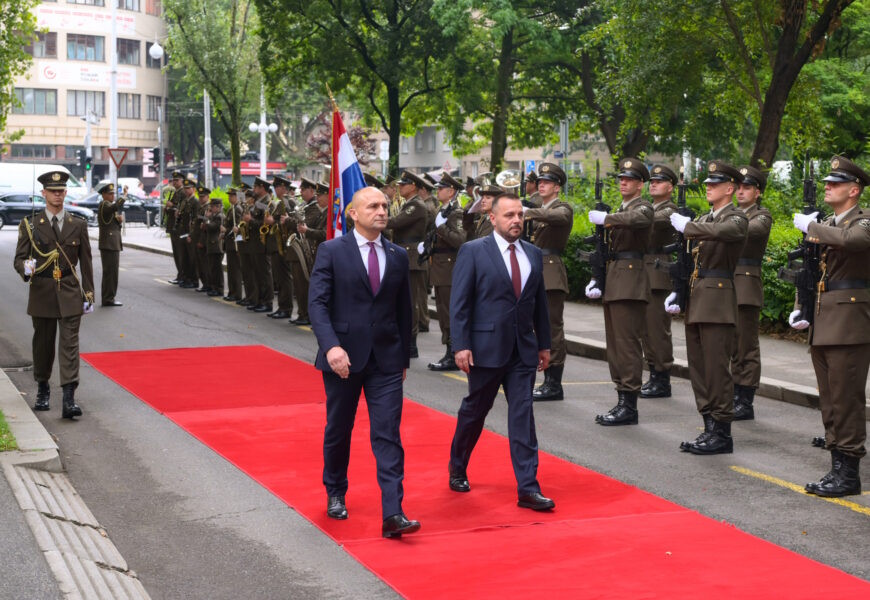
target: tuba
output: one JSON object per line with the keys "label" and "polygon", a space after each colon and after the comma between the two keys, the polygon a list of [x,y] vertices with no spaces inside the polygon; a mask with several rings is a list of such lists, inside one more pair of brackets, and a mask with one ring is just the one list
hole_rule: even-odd
{"label": "tuba", "polygon": [[495,178],[496,184],[508,192],[516,192],[520,186],[522,181],[521,173],[517,170],[504,170],[498,173]]}

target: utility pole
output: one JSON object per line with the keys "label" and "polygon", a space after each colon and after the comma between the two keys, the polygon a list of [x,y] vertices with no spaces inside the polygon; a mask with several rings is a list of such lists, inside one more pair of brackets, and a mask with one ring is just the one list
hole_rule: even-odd
{"label": "utility pole", "polygon": [[[117,55],[117,0],[109,0],[111,5],[111,18],[112,22],[109,49],[111,56],[110,87],[110,96],[109,100],[110,110],[110,119],[109,148],[118,148],[118,126],[117,122],[118,114],[117,73],[118,72]],[[110,178],[117,191],[118,175],[117,169],[113,160],[109,160]]]}
{"label": "utility pole", "polygon": [[204,89],[204,96],[203,100],[204,104],[204,158],[204,170],[205,186],[212,189],[212,177],[213,173],[212,166],[212,144],[210,118],[211,114],[210,99],[208,92]]}

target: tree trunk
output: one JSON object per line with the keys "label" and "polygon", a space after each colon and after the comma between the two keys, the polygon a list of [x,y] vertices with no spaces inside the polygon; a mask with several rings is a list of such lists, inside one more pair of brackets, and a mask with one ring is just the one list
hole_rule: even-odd
{"label": "tree trunk", "polygon": [[513,28],[510,28],[502,38],[496,84],[496,101],[492,129],[490,165],[490,171],[496,173],[501,170],[507,143],[507,123],[510,111],[511,101],[511,82],[514,74],[513,39]]}
{"label": "tree trunk", "polygon": [[401,109],[399,99],[399,89],[397,85],[388,85],[387,90],[389,117],[389,162],[388,173],[397,176],[399,175],[399,147],[401,131]]}
{"label": "tree trunk", "polygon": [[237,186],[241,184],[240,161],[240,142],[241,128],[239,115],[233,110],[230,115],[230,122],[232,131],[230,132],[231,142],[232,174],[232,185]]}

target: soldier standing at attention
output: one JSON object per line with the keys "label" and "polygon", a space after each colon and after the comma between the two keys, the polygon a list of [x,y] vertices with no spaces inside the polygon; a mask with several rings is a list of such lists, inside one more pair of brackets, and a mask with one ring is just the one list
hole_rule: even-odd
{"label": "soldier standing at attention", "polygon": [[252,258],[254,277],[259,296],[255,305],[247,306],[247,309],[259,313],[273,312],[274,287],[269,256],[266,250],[266,244],[267,234],[264,229],[271,226],[268,224],[267,213],[271,205],[270,183],[256,176],[253,188],[254,203],[251,211],[243,216],[243,221],[247,222],[249,237],[248,243]]}
{"label": "soldier standing at attention", "polygon": [[[809,493],[825,497],[837,497],[861,494],[859,464],[866,451],[865,388],[870,362],[870,227],[870,213],[857,205],[865,187],[870,184],[870,176],[856,164],[842,156],[834,156],[831,161],[831,171],[825,179],[825,201],[835,212],[821,224],[815,221],[816,215],[794,215],[794,225],[808,236],[806,241],[821,245],[821,269],[822,277],[814,311],[814,321],[809,338],[811,356],[817,379],[822,420],[825,427],[825,448],[831,452],[831,470],[818,481],[806,485],[805,490]],[[810,323],[799,319],[800,311],[796,310],[789,316],[789,324],[796,329],[806,329]]]}
{"label": "soldier standing at attention", "polygon": [[567,351],[564,333],[564,304],[569,290],[566,269],[561,258],[566,246],[573,224],[573,210],[570,204],[561,201],[558,196],[567,179],[565,172],[558,165],[551,163],[542,163],[538,172],[538,190],[542,203],[541,208],[525,209],[524,220],[533,220],[532,233],[535,245],[542,249],[544,281],[547,297],[552,342],[549,366],[546,370],[544,383],[534,390],[533,396],[535,401],[562,400],[564,395],[561,383]]}
{"label": "soldier standing at attention", "polygon": [[99,236],[98,247],[100,252],[102,268],[101,291],[101,301],[103,307],[123,306],[121,302],[117,302],[115,298],[118,286],[119,272],[119,257],[123,247],[121,237],[121,230],[124,217],[121,211],[125,200],[122,198],[116,202],[114,184],[108,182],[100,185],[96,190],[102,197],[98,208],[98,220]]}
{"label": "soldier standing at attention", "polygon": [[[670,215],[673,227],[696,245],[693,250],[695,268],[690,281],[685,330],[690,376],[698,410],[703,418],[705,429],[693,442],[681,442],[680,450],[700,455],[720,454],[734,452],[730,426],[734,416],[732,375],[729,369],[736,342],[737,304],[734,288],[734,273],[746,240],[748,221],[745,214],[733,204],[733,196],[742,177],[735,167],[719,161],[711,161],[708,166],[706,196],[712,210],[694,221],[677,213]],[[676,295],[672,293],[666,300],[666,310],[675,315],[683,308],[673,303]]]}
{"label": "soldier standing at attention", "polygon": [[255,264],[254,245],[252,239],[253,235],[258,235],[249,221],[245,219],[246,215],[250,216],[253,206],[254,199],[253,192],[248,185],[243,183],[244,203],[242,207],[242,219],[238,226],[239,235],[243,238],[239,243],[239,254],[242,277],[245,294],[244,299],[236,302],[241,306],[252,308],[258,305],[259,293],[255,276]]}
{"label": "soldier standing at attention", "polygon": [[[81,315],[93,312],[94,290],[90,241],[85,221],[67,214],[63,208],[69,174],[59,171],[50,171],[37,178],[43,186],[45,210],[34,214],[32,219],[23,219],[19,227],[19,234],[14,260],[14,267],[24,281],[30,284],[27,312],[31,316],[34,332],[32,341],[33,357],[33,372],[38,388],[34,410],[49,411],[50,389],[49,383],[55,357],[56,339],[59,356],[59,367],[63,398],[62,418],[71,419],[82,414],[81,408],[76,404],[74,395],[79,379],[79,331]],[[77,265],[81,275],[76,274]]]}
{"label": "soldier standing at attention", "polygon": [[759,169],[746,165],[739,169],[742,178],[738,185],[737,196],[738,207],[745,213],[748,220],[748,231],[746,245],[738,260],[734,278],[738,309],[736,353],[731,362],[731,368],[734,385],[734,421],[754,419],[754,394],[760,383],[761,369],[759,338],[759,318],[763,300],[762,263],[772,224],[771,213],[760,205],[767,178]]}
{"label": "soldier standing at attention", "polygon": [[165,222],[165,230],[170,236],[173,257],[177,272],[175,279],[168,281],[172,284],[180,284],[183,280],[183,272],[182,249],[179,242],[176,227],[176,219],[178,210],[178,206],[183,196],[181,189],[184,178],[182,172],[176,170],[172,172],[170,183],[171,190],[164,206]]}
{"label": "soldier standing at attention", "polygon": [[272,202],[270,218],[272,222],[267,239],[267,252],[270,258],[273,281],[277,289],[278,303],[277,309],[266,316],[277,319],[290,319],[293,309],[293,296],[291,266],[286,255],[285,241],[287,237],[282,226],[289,211],[295,211],[295,189],[291,182],[284,177],[275,175],[272,182],[276,199]]}
{"label": "soldier standing at attention", "polygon": [[205,293],[210,291],[211,285],[206,245],[205,224],[206,214],[210,197],[210,189],[203,186],[197,186],[197,196],[198,200],[194,211],[192,214],[191,236],[196,253],[196,269],[202,286],[195,291]]}
{"label": "soldier standing at attention", "polygon": [[428,210],[417,192],[425,186],[423,180],[418,176],[408,171],[404,171],[399,181],[399,193],[404,199],[404,203],[398,214],[389,218],[386,230],[392,232],[393,242],[406,250],[409,259],[410,281],[413,310],[411,348],[411,357],[415,358],[419,356],[416,340],[419,329],[421,306],[426,308],[426,267],[418,262],[417,245],[424,240],[429,220]]}
{"label": "soldier standing at attention", "polygon": [[480,195],[479,208],[478,212],[471,212],[471,205],[466,209],[463,215],[463,220],[462,225],[467,234],[467,241],[482,238],[490,235],[493,231],[493,226],[490,217],[493,201],[497,198],[505,194],[505,192],[501,187],[493,185],[485,185],[478,188],[476,192]]}
{"label": "soldier standing at attention", "polygon": [[542,203],[537,184],[538,179],[535,172],[531,170],[526,177],[525,182],[525,194],[526,196],[525,201],[528,205],[536,208],[540,207]]}
{"label": "soldier standing at attention", "polygon": [[223,220],[222,201],[218,198],[209,200],[208,209],[204,222],[205,228],[204,240],[206,249],[210,289],[206,294],[211,297],[222,296],[224,287],[222,263],[223,255],[222,232],[224,231]]}
{"label": "soldier standing at attention", "polygon": [[656,268],[656,261],[670,262],[670,255],[664,252],[664,248],[675,241],[675,232],[670,222],[670,215],[678,209],[672,200],[672,192],[678,181],[676,174],[668,166],[657,164],[652,167],[650,177],[649,188],[654,214],[653,228],[644,262],[650,285],[650,300],[647,304],[645,322],[646,326],[643,338],[643,353],[649,367],[650,375],[649,380],[642,385],[640,393],[640,398],[663,398],[671,396],[670,373],[674,361],[671,328],[672,317],[664,310],[664,301],[672,290],[672,284],[668,272]]}
{"label": "soldier standing at attention", "polygon": [[[590,222],[610,229],[610,259],[607,265],[605,289],[603,295],[607,356],[611,375],[617,390],[618,404],[607,413],[595,417],[596,424],[606,426],[618,426],[638,423],[637,398],[642,384],[643,364],[642,335],[645,327],[646,307],[650,299],[649,282],[644,263],[644,253],[648,245],[654,219],[654,209],[641,196],[645,182],[649,180],[649,173],[644,163],[636,158],[623,158],[619,163],[621,170],[618,175],[622,204],[614,214],[593,210],[588,215]],[[586,296],[593,299],[603,296],[593,278],[586,289]]]}
{"label": "soldier standing at attention", "polygon": [[238,190],[234,187],[229,187],[227,191],[228,195],[229,207],[224,218],[223,237],[227,266],[227,295],[222,299],[229,302],[238,302],[243,298],[241,267],[239,254],[238,225],[241,221],[242,212],[239,200]]}
{"label": "soldier standing at attention", "polygon": [[[297,215],[298,207],[292,214],[288,214],[282,217],[282,225],[290,242],[285,254],[290,267],[293,291],[295,296],[298,313],[296,319],[289,319],[290,323],[296,325],[310,325],[308,314],[308,280],[313,262],[310,261],[303,242],[299,237],[298,228],[300,221]],[[300,193],[302,201],[301,209],[304,216],[311,206],[317,206],[316,199],[317,183],[303,177],[300,184]]]}
{"label": "soldier standing at attention", "polygon": [[195,208],[196,202],[194,198],[196,181],[184,178],[181,191],[181,196],[176,217],[176,228],[181,249],[184,281],[178,286],[185,289],[198,288],[195,258],[195,248],[190,237],[191,215]]}

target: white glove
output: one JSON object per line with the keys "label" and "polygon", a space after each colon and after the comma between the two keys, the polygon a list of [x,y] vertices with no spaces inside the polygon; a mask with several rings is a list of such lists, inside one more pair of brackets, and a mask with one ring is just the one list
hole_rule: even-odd
{"label": "white glove", "polygon": [[83,310],[84,314],[89,314],[94,312],[94,307],[93,303],[86,301],[83,304]]}
{"label": "white glove", "polygon": [[443,214],[439,211],[436,215],[435,220],[435,225],[436,227],[440,227],[442,225],[447,222],[447,218],[441,215]]}
{"label": "white glove", "polygon": [[670,215],[670,220],[672,225],[677,232],[683,233],[687,224],[691,221],[691,217],[683,216],[676,212],[675,212]]}
{"label": "white glove", "polygon": [[419,242],[417,246],[417,250],[418,254],[422,254],[424,251],[424,244],[423,242]]}
{"label": "white glove", "polygon": [[26,259],[24,262],[24,273],[26,276],[30,276],[34,273],[36,266],[36,259]]}
{"label": "white glove", "polygon": [[818,210],[809,215],[805,215],[801,213],[795,213],[793,219],[793,223],[795,227],[804,233],[807,233],[808,226],[811,222],[815,221],[818,214]]}
{"label": "white glove", "polygon": [[810,325],[808,321],[802,319],[795,321],[801,314],[801,310],[796,310],[791,312],[788,319],[789,324],[793,329],[798,330],[802,330],[807,329]]}
{"label": "white glove", "polygon": [[666,311],[670,314],[679,314],[681,311],[681,307],[675,303],[677,296],[676,292],[672,292],[666,299],[664,305]]}
{"label": "white glove", "polygon": [[597,286],[597,282],[595,279],[591,279],[589,283],[585,289],[585,294],[587,298],[592,299],[598,299],[602,296],[602,292]]}
{"label": "white glove", "polygon": [[606,217],[608,213],[602,211],[594,210],[590,210],[588,214],[588,218],[590,222],[596,225],[603,225]]}

